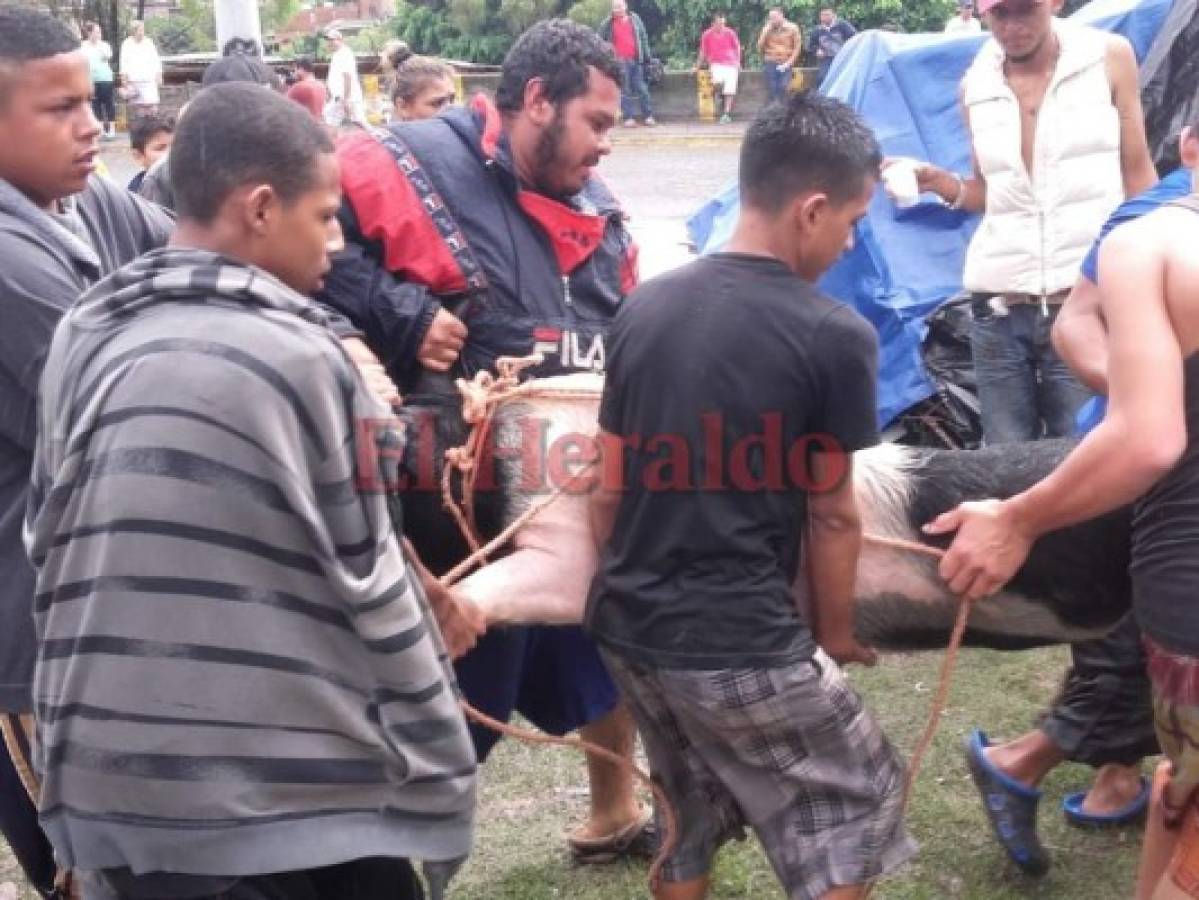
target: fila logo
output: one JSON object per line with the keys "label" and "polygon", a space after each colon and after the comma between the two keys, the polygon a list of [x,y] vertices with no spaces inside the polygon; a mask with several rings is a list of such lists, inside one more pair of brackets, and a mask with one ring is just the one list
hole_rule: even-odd
{"label": "fila logo", "polygon": [[572,331],[553,328],[535,328],[534,333],[534,352],[546,355],[558,355],[563,366],[568,367],[603,372],[606,364],[606,354],[603,336],[599,334],[594,336],[584,352],[581,345],[579,334]]}

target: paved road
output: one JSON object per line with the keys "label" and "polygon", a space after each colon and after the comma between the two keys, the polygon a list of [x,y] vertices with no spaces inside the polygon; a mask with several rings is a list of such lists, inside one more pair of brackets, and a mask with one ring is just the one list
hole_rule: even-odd
{"label": "paved road", "polygon": [[[600,172],[620,198],[630,218],[630,227],[642,248],[641,275],[646,278],[686,261],[690,257],[686,248],[685,219],[698,205],[718,191],[735,176],[739,143],[735,140],[703,138],[680,140],[675,135],[667,136],[659,143],[647,142],[642,131],[636,141],[620,140],[613,154],[602,162]],[[124,184],[136,171],[125,142],[117,141],[104,146],[103,158],[114,178]]]}

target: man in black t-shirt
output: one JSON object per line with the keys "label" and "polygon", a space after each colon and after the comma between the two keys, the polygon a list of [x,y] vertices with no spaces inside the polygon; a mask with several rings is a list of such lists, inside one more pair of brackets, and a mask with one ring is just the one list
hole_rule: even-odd
{"label": "man in black t-shirt", "polygon": [[[876,443],[875,390],[877,349],[873,328],[850,308],[821,295],[812,284],[850,244],[854,225],[866,212],[877,178],[881,154],[870,132],[845,104],[807,92],[761,112],[747,133],[739,165],[743,211],[729,249],[649,282],[628,297],[610,332],[607,380],[600,416],[606,478],[591,500],[597,541],[605,545],[586,616],[613,675],[632,707],[654,772],[678,813],[680,837],[664,868],[660,898],[703,897],[715,851],[746,824],[757,833],[789,897],[861,897],[869,883],[905,862],[915,850],[901,823],[903,764],[833,662],[874,662],[874,652],[856,643],[852,631],[852,590],[861,534],[852,488],[850,452]],[[792,593],[803,535],[811,611],[801,610]]]}

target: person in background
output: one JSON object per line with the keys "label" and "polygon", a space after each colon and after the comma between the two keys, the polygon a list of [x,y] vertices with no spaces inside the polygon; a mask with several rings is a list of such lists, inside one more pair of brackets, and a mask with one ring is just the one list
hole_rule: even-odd
{"label": "person in background", "polygon": [[429,118],[438,114],[441,110],[454,103],[457,98],[457,90],[452,67],[438,59],[413,54],[408,45],[398,41],[388,54],[389,66],[392,72],[389,93],[392,105],[391,121],[411,121]]}
{"label": "person in background", "polygon": [[721,102],[719,118],[721,124],[731,124],[742,59],[742,48],[736,31],[727,26],[724,12],[718,12],[713,15],[712,24],[702,35],[696,65],[697,69],[706,65],[710,70],[713,89]]}
{"label": "person in background", "polygon": [[129,182],[127,190],[138,193],[147,171],[168,153],[174,138],[175,123],[172,118],[157,114],[140,117],[133,122],[130,128],[131,153],[141,169]]}
{"label": "person in background", "polygon": [[93,113],[103,127],[103,137],[110,138],[115,136],[115,127],[116,111],[114,74],[111,66],[112,49],[109,43],[103,40],[100,25],[94,22],[85,23],[82,47],[88,60],[94,91],[92,103]]}
{"label": "person in background", "polygon": [[35,575],[23,542],[22,523],[27,505],[36,431],[36,391],[47,349],[59,319],[91,284],[143,253],[166,243],[172,224],[168,215],[96,173],[100,128],[92,112],[90,65],[77,37],[65,24],[42,12],[18,5],[0,5],[0,135],[0,287],[0,574],[0,731],[0,828],[30,882],[47,898],[55,887],[55,860],[40,826],[32,798],[38,795],[28,757],[34,707],[32,688],[37,645],[32,620]]}
{"label": "person in background", "polygon": [[764,72],[769,100],[773,102],[784,99],[788,92],[797,60],[802,49],[802,32],[798,25],[786,19],[782,8],[777,6],[770,9],[766,22],[758,38],[757,47],[763,58]]}
{"label": "person in background", "polygon": [[626,127],[636,126],[633,103],[635,97],[638,101],[644,122],[648,127],[656,124],[653,114],[652,102],[646,78],[646,68],[652,56],[647,31],[640,17],[628,9],[626,0],[613,0],[611,13],[597,29],[600,37],[612,44],[624,72],[621,101],[623,119]]}
{"label": "person in background", "polygon": [[853,25],[839,18],[832,7],[825,7],[820,10],[818,25],[809,38],[809,52],[818,60],[818,78],[820,85],[824,82],[835,58],[842,48],[857,32]]}
{"label": "person in background", "polygon": [[287,97],[303,106],[316,121],[324,122],[324,111],[328,98],[326,87],[315,75],[315,62],[309,57],[302,57],[295,63],[295,81],[287,90]]}
{"label": "person in background", "polygon": [[[226,83],[250,83],[272,91],[278,91],[283,82],[257,54],[234,49],[230,53],[210,63],[205,70],[201,80],[201,93],[213,85]],[[138,191],[141,196],[169,210],[175,210],[175,197],[169,164],[170,152],[160,157],[146,172]],[[180,111],[180,119],[186,114],[187,104]]]}
{"label": "person in background", "polygon": [[[1050,334],[1062,305],[1076,282],[1087,250],[1120,203],[1157,183],[1145,135],[1134,52],[1126,39],[1054,17],[1062,0],[980,0],[979,7],[991,32],[962,81],[960,95],[976,164],[967,176],[926,165],[917,170],[919,188],[938,194],[951,208],[984,214],[966,253],[962,284],[972,295],[971,348],[977,375],[985,441],[989,446],[1075,434],[1075,416],[1090,394],[1053,349]],[[1102,638],[1073,645],[1071,666],[1061,692],[1037,728],[1004,743],[995,743],[979,728],[967,740],[967,761],[991,827],[1010,858],[1029,875],[1044,875],[1051,861],[1036,832],[1042,779],[1065,759],[1090,765],[1099,770],[1079,809],[1090,818],[1119,818],[1144,798],[1139,763],[1154,744],[1134,674],[1144,662],[1135,626],[1128,622]]]}
{"label": "person in background", "polygon": [[154,41],[146,35],[144,22],[135,20],[131,23],[129,36],[122,42],[120,58],[120,70],[131,118],[156,112],[160,99],[159,89],[163,81],[162,64]]}
{"label": "person in background", "polygon": [[974,15],[974,0],[958,0],[958,14],[949,19],[944,28],[944,34],[961,35],[981,34],[982,29],[981,21]]}
{"label": "person in background", "polygon": [[362,84],[359,77],[356,56],[338,29],[330,29],[325,36],[331,50],[327,78],[327,90],[329,98],[324,112],[326,124],[336,127],[365,123],[365,115]]}

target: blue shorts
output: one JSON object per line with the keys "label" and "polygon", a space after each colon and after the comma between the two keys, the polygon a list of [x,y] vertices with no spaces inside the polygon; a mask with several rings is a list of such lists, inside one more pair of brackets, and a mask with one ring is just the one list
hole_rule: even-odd
{"label": "blue shorts", "polygon": [[[560,736],[599,719],[614,710],[620,696],[601,659],[596,645],[579,627],[521,626],[498,628],[487,633],[475,648],[455,664],[460,691],[471,705],[492,717],[507,722],[515,710],[544,732]],[[501,736],[471,721],[470,729],[479,761],[483,762]]]}

